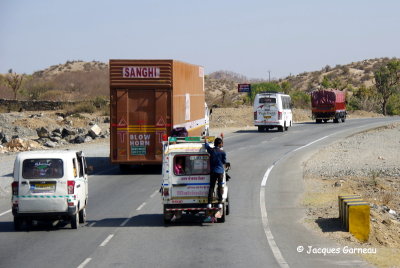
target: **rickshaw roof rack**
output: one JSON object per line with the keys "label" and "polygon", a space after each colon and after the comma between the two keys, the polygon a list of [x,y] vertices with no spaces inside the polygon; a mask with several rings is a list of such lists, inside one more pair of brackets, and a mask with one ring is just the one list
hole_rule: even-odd
{"label": "rickshaw roof rack", "polygon": [[190,136],[186,137],[170,137],[168,138],[168,142],[169,144],[174,143],[203,143],[207,140],[208,142],[212,142],[216,139],[215,138],[214,136],[201,136],[203,137],[197,136]]}

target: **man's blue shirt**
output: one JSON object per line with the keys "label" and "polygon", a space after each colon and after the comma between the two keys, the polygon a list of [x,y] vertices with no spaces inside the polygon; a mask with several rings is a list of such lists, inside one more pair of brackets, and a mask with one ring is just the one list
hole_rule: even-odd
{"label": "man's blue shirt", "polygon": [[210,155],[210,164],[211,172],[223,174],[221,173],[224,173],[224,165],[226,162],[226,154],[224,151],[217,147],[213,148],[210,147],[208,143],[205,143],[205,147],[207,151]]}

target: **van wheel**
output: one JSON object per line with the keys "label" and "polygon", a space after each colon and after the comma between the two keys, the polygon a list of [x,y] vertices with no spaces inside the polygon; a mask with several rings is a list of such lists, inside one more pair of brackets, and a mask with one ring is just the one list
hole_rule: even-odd
{"label": "van wheel", "polygon": [[80,211],[79,212],[79,223],[85,223],[86,221],[86,209],[85,207]]}
{"label": "van wheel", "polygon": [[284,132],[284,127],[282,126],[278,126],[278,131],[280,132]]}
{"label": "van wheel", "polygon": [[226,212],[225,210],[226,215],[229,215],[230,213],[230,208],[229,197],[229,193],[228,196],[226,200]]}
{"label": "van wheel", "polygon": [[71,216],[71,228],[74,229],[78,229],[79,223],[79,213],[77,213]]}
{"label": "van wheel", "polygon": [[13,221],[14,225],[14,230],[19,231],[21,230],[22,221],[21,218],[15,217],[14,215],[14,223]]}
{"label": "van wheel", "polygon": [[287,127],[286,123],[285,121],[284,127],[285,131],[288,131],[288,125]]}

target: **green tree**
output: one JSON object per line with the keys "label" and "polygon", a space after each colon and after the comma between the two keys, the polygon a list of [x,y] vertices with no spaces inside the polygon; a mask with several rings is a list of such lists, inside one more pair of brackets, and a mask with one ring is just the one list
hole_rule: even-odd
{"label": "green tree", "polygon": [[282,90],[285,94],[288,94],[292,87],[291,83],[287,81],[285,81],[281,83],[280,86]]}
{"label": "green tree", "polygon": [[332,87],[330,79],[326,76],[323,76],[323,79],[321,83],[321,86],[326,89],[329,88],[331,88]]}
{"label": "green tree", "polygon": [[278,92],[282,91],[282,90],[281,86],[277,83],[273,82],[266,82],[262,83],[256,83],[251,85],[251,91],[249,95],[250,101],[252,104],[256,95],[257,94],[261,92],[268,92],[266,91],[274,92]]}
{"label": "green tree", "polygon": [[387,107],[388,101],[391,96],[399,91],[400,77],[400,61],[395,59],[390,61],[385,65],[381,67],[376,71],[374,72],[375,86],[377,91],[381,98],[382,109],[382,113],[387,116]]}

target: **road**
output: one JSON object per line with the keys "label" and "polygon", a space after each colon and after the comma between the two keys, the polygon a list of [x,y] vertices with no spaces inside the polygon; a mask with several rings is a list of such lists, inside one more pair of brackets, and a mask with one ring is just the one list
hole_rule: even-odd
{"label": "road", "polygon": [[[301,163],[322,147],[360,131],[400,120],[396,118],[356,119],[337,124],[318,124],[310,123],[296,124],[285,133],[272,131],[261,133],[254,130],[240,131],[226,135],[224,148],[231,163],[230,200],[231,212],[225,223],[202,223],[193,218],[165,227],[163,223],[161,200],[158,192],[161,181],[160,169],[155,167],[136,169],[130,174],[121,174],[117,168],[107,164],[108,145],[86,145],[82,148],[88,156],[89,163],[95,164],[95,172],[89,177],[89,205],[87,211],[88,222],[77,230],[71,230],[69,225],[61,223],[56,226],[40,223],[26,231],[14,232],[9,199],[0,198],[0,267],[323,267],[368,267],[358,256],[350,254],[306,254],[309,245],[316,248],[338,248],[337,244],[317,236],[301,224],[305,209],[298,204],[303,190]],[[12,168],[12,157],[3,158],[0,165],[7,165],[9,172],[5,171],[2,177],[10,175]],[[298,252],[302,246],[305,252]]]}

